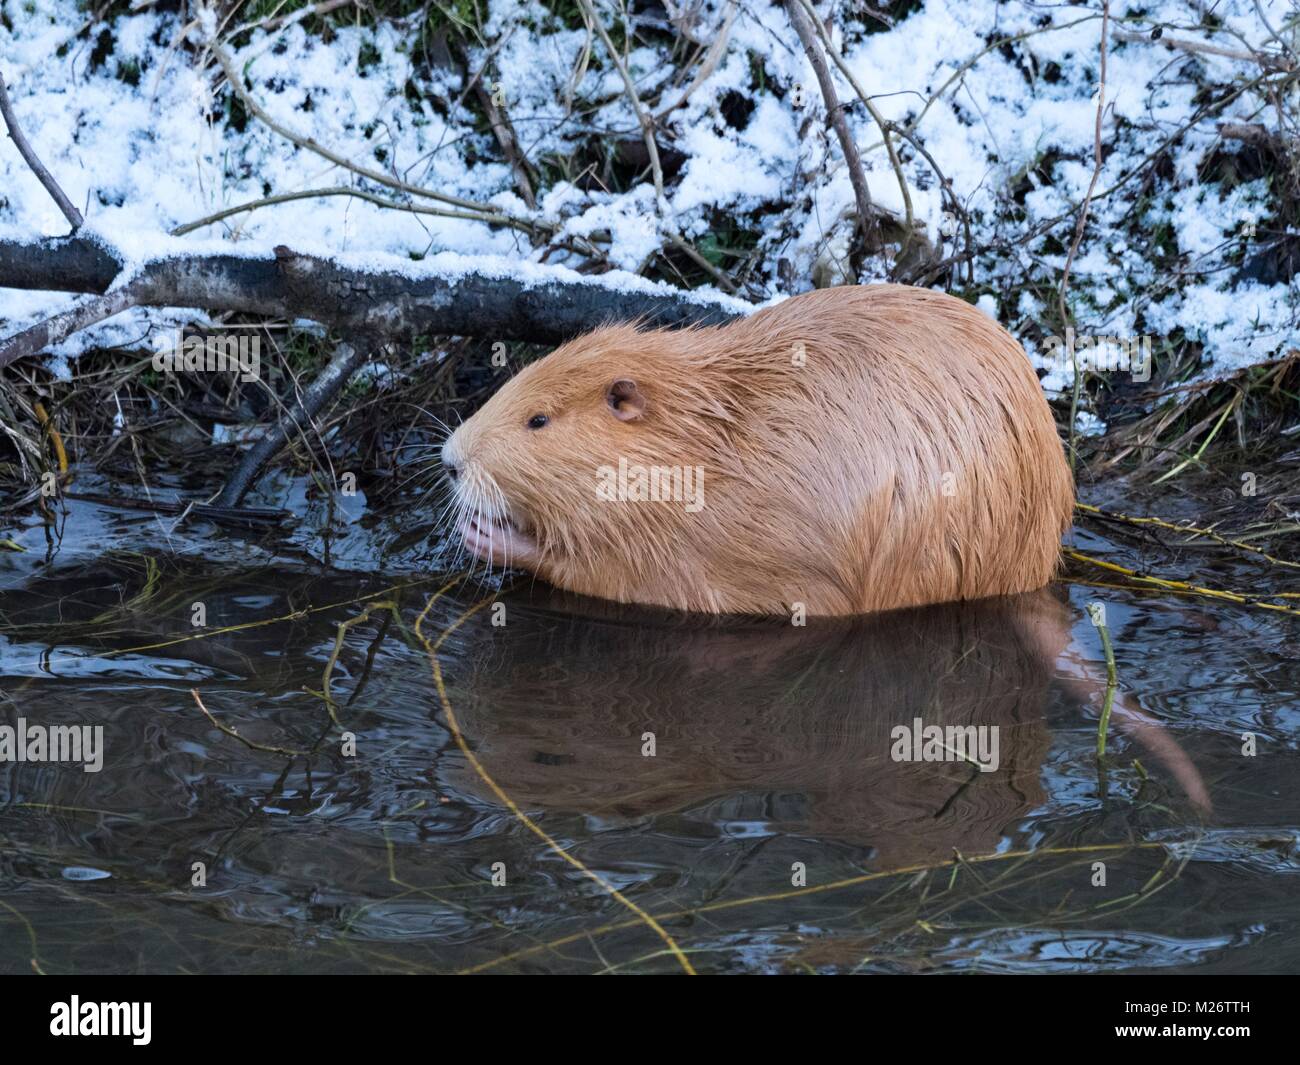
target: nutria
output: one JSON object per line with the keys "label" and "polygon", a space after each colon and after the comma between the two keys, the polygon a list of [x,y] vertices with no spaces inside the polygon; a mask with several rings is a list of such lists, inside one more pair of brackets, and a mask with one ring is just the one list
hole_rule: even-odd
{"label": "nutria", "polygon": [[981,311],[947,294],[905,286],[876,285],[811,291],[726,325],[670,330],[611,324],[572,340],[516,375],[446,441],[442,457],[453,483],[458,532],[471,553],[491,563],[524,567],[557,587],[592,596],[708,613],[781,614],[802,607],[809,614],[845,615],[1029,591],[1051,580],[1073,508],[1072,481],[1047,403],[1025,352],[1006,331]]}

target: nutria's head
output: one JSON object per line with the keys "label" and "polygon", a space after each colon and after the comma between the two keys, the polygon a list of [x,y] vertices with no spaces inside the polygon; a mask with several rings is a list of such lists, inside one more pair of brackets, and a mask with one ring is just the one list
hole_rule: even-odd
{"label": "nutria's head", "polygon": [[715,454],[733,419],[726,403],[718,401],[704,341],[711,329],[671,331],[612,325],[570,342],[517,374],[447,440],[441,457],[452,484],[456,531],[471,554],[488,562],[524,568],[567,588],[616,599],[645,584],[650,571],[670,565],[676,531],[694,515],[681,505],[655,504],[646,506],[601,494],[601,486],[622,460],[633,466],[698,465],[703,455]]}

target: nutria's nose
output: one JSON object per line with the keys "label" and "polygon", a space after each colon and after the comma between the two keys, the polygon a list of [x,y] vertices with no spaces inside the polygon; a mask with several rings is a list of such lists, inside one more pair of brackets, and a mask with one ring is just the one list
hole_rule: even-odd
{"label": "nutria's nose", "polygon": [[454,442],[454,436],[446,441],[441,449],[441,461],[448,478],[452,481],[456,481],[460,475],[463,465]]}

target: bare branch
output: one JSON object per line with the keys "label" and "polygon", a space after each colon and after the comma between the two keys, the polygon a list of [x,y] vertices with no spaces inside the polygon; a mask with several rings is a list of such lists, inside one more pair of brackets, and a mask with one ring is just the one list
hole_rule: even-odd
{"label": "bare branch", "polygon": [[1268,143],[1273,139],[1273,135],[1264,125],[1257,123],[1224,122],[1217,125],[1217,131],[1223,139],[1237,140],[1254,145],[1260,145]]}
{"label": "bare branch", "polygon": [[228,35],[231,39],[242,33],[260,28],[269,31],[287,27],[312,16],[321,17],[342,7],[352,5],[357,0],[323,0],[309,7],[285,14],[275,14],[259,21],[252,21],[244,23]]}
{"label": "bare branch", "polygon": [[347,196],[363,200],[384,208],[412,213],[477,221],[483,220],[479,213],[449,208],[436,207],[394,201],[359,188],[344,186],[332,187],[277,194],[225,208],[189,223],[177,227],[170,231],[172,236],[182,236],[201,228],[241,213],[253,211],[264,207],[306,199]]}
{"label": "bare branch", "polygon": [[236,508],[252,484],[262,466],[278,453],[292,431],[305,428],[368,359],[373,343],[369,338],[358,338],[351,342],[340,343],[330,361],[303,394],[286,419],[278,420],[257,443],[242,457],[238,466],[223,488],[214,504],[221,508]]}
{"label": "bare branch", "polygon": [[1240,61],[1257,63],[1266,70],[1277,71],[1288,71],[1294,69],[1295,64],[1288,57],[1264,51],[1242,51],[1208,43],[1167,36],[1152,38],[1149,33],[1114,29],[1114,35],[1118,40],[1128,43],[1145,43],[1195,54],[1211,55]]}
{"label": "bare branch", "polygon": [[83,216],[71,202],[56,181],[37,156],[19,126],[2,74],[0,74],[0,115],[2,115],[10,136],[23,158],[72,226],[74,232],[83,225]]}
{"label": "bare branch", "polygon": [[124,311],[138,303],[137,295],[132,286],[127,285],[106,295],[92,298],[0,342],[0,369],[21,358],[33,355],[62,341],[72,334]]}
{"label": "bare branch", "polygon": [[519,143],[513,126],[507,114],[497,107],[493,94],[484,84],[481,71],[473,79],[475,95],[514,174],[516,187],[529,210],[536,210],[536,200],[528,172],[528,161]]}
{"label": "bare branch", "polygon": [[216,43],[210,46],[215,57],[225,73],[227,82],[244,107],[270,129],[291,142],[320,156],[335,164],[374,182],[410,195],[434,200],[474,213],[475,219],[490,224],[506,225],[532,235],[550,230],[545,224],[516,217],[496,207],[414,185],[373,169],[358,164],[309,137],[304,136],[279,123],[259,105],[249,92],[228,54]]}
{"label": "bare branch", "polygon": [[591,0],[577,0],[588,24],[593,25],[623,81],[630,104],[641,128],[651,166],[657,201],[661,215],[666,221],[669,217],[669,210],[665,196],[663,173],[656,140],[653,120],[640,101],[635,84],[627,67],[594,8]]}
{"label": "bare branch", "polygon": [[817,18],[816,13],[809,0],[794,0],[794,4],[802,8],[809,24],[816,29],[824,49],[853,88],[881,132],[884,144],[898,183],[905,211],[903,246],[913,237],[914,223],[914,212],[909,188],[890,133],[890,127],[861,85],[846,62],[834,46],[830,36]]}
{"label": "bare branch", "polygon": [[[1058,294],[1061,328],[1066,328],[1070,322],[1067,294],[1072,265],[1083,237],[1093,197],[1104,163],[1102,137],[1106,100],[1106,85],[1108,46],[1108,35],[1110,28],[1110,0],[1103,0],[1103,5],[1100,47],[1099,77],[1094,129],[1094,164],[1089,184],[1080,208],[1075,231],[1063,268]],[[1081,394],[1082,380],[1077,354],[1073,359],[1074,380],[1070,416],[1069,437],[1070,465],[1073,473],[1077,457],[1076,439],[1078,406]]]}
{"label": "bare branch", "polygon": [[830,72],[811,23],[799,0],[787,0],[786,9],[792,25],[798,35],[819,83],[827,113],[827,118],[837,135],[847,164],[855,196],[860,226],[869,248],[878,245],[875,211],[856,144],[853,139],[839,102]]}
{"label": "bare branch", "polygon": [[728,0],[728,4],[722,25],[713,41],[710,45],[691,81],[674,102],[663,107],[653,116],[657,120],[662,120],[673,111],[684,106],[695,91],[711,77],[726,52],[734,22],[738,12],[737,0]]}
{"label": "bare branch", "polygon": [[[564,277],[532,283],[515,277],[494,276],[490,270],[450,274],[420,274],[418,264],[403,272],[352,268],[280,247],[271,255],[199,254],[164,257],[142,265],[121,292],[129,292],[130,305],[157,307],[197,307],[212,312],[239,312],[285,318],[306,318],[351,333],[381,336],[480,336],[556,343],[609,321],[643,320],[661,326],[722,322],[740,313],[736,304],[669,290],[659,293],[629,289],[600,280]],[[27,244],[0,240],[0,286],[103,294],[112,285],[123,267],[101,244],[82,236]],[[45,323],[60,338],[105,316],[112,303],[91,304],[65,315],[82,314],[87,320],[73,328]]]}

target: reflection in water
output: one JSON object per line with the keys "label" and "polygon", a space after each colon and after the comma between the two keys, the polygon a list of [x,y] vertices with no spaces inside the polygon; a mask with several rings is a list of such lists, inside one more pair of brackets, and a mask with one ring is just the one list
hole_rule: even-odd
{"label": "reflection in water", "polygon": [[[1094,753],[1099,695],[1094,631],[1058,592],[799,627],[777,622],[689,619],[568,598],[525,585],[482,610],[451,631],[438,656],[464,736],[495,780],[576,858],[661,917],[703,971],[1090,971],[1155,968],[1288,969],[1300,958],[1292,917],[1299,811],[1293,790],[1300,681],[1280,620],[1207,616],[1194,605],[1113,594],[1109,603],[1125,698],[1116,717],[1104,795]],[[60,765],[0,764],[0,971],[444,971],[486,966],[528,971],[673,970],[656,937],[518,823],[462,757],[446,727],[414,621],[441,580],[426,575],[381,583],[277,567],[242,572],[125,553],[29,574],[0,603],[0,721],[103,725],[107,757],[101,774]],[[897,761],[893,729],[921,726],[997,728],[997,770],[985,773],[963,761]],[[451,627],[474,600],[457,587],[432,605],[424,632]],[[1203,778],[1216,808],[1207,834],[1191,801]],[[1260,736],[1260,757],[1240,757],[1241,731]],[[195,687],[223,732],[197,710],[189,690]],[[1094,885],[1096,860],[1107,862],[1107,885]],[[193,627],[193,604],[204,604],[206,626]],[[356,736],[356,755],[344,751],[342,729]],[[1124,719],[1141,704],[1153,720]]]}
{"label": "reflection in water", "polygon": [[[637,619],[599,603],[554,600],[544,622],[513,624],[509,619],[525,607],[505,597],[506,624],[495,628],[487,611],[468,621],[463,641],[473,649],[448,675],[463,729],[506,791],[526,805],[626,821],[698,808],[740,833],[796,832],[869,846],[877,862],[896,865],[993,848],[1008,827],[1044,801],[1040,770],[1051,739],[1043,717],[1051,674],[1020,621],[1027,610],[1042,609],[1044,594],[1027,598],[904,611],[854,622],[811,621],[806,627],[781,622]],[[923,728],[973,727],[997,738],[997,769],[986,773],[951,752],[929,750],[945,761],[895,761],[896,728],[911,735],[918,718]],[[475,789],[473,773],[456,778],[457,788]],[[654,756],[642,753],[653,739]]]}

